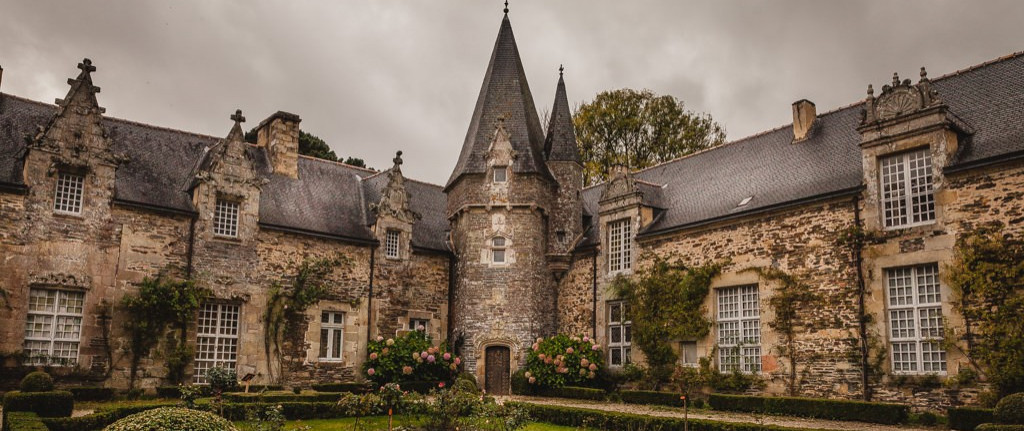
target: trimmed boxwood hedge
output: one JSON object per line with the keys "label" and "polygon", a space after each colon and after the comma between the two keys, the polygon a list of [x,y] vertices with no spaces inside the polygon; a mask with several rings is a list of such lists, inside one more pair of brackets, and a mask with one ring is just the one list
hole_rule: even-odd
{"label": "trimmed boxwood hedge", "polygon": [[34,412],[41,417],[66,417],[71,415],[73,408],[73,396],[71,392],[65,391],[31,392],[10,391],[4,394],[3,403],[5,412]]}
{"label": "trimmed boxwood hedge", "polygon": [[575,399],[592,400],[600,401],[604,400],[606,394],[603,390],[590,388],[567,386],[556,388],[545,388],[537,391],[538,395],[550,397],[554,397]]}
{"label": "trimmed boxwood hedge", "polygon": [[165,407],[171,407],[177,405],[176,403],[155,403],[151,404],[146,404],[127,406],[100,406],[95,413],[83,416],[75,417],[53,418],[43,418],[43,421],[51,431],[97,431],[101,430],[112,423],[120,419],[136,413],[156,408]]}
{"label": "trimmed boxwood hedge", "polygon": [[960,431],[974,431],[978,425],[985,423],[990,423],[994,421],[993,416],[993,409],[976,408],[966,407],[960,407],[956,408],[949,408],[947,411],[949,429]]}
{"label": "trimmed boxwood hedge", "polygon": [[1008,424],[999,424],[988,423],[980,425],[976,428],[976,431],[1024,431],[1024,425]]}
{"label": "trimmed boxwood hedge", "polygon": [[2,429],[6,431],[49,431],[47,427],[38,415],[32,412],[4,412],[3,416]]}
{"label": "trimmed boxwood hedge", "polygon": [[81,387],[71,387],[66,389],[73,394],[74,401],[104,401],[112,399],[115,393],[114,388],[97,387],[83,386]]}
{"label": "trimmed boxwood hedge", "polygon": [[342,394],[339,392],[323,392],[299,394],[280,392],[274,393],[228,393],[223,395],[224,401],[235,403],[246,403],[263,402],[267,403],[290,402],[337,402],[340,398]]}
{"label": "trimmed boxwood hedge", "polygon": [[[614,412],[517,402],[507,402],[506,405],[512,405],[524,408],[536,421],[557,425],[576,427],[586,426],[593,429],[622,430],[652,429],[663,431],[684,431],[684,422],[683,418],[649,416],[634,414]],[[748,423],[719,422],[706,420],[690,419],[688,423],[689,431],[825,431],[802,428],[790,428],[777,426]]]}
{"label": "trimmed boxwood hedge", "polygon": [[844,400],[837,400],[785,397],[764,397],[733,395],[711,394],[708,401],[715,410],[753,412],[798,416],[834,420],[843,420],[887,424],[897,424],[906,422],[909,415],[909,409],[905,405]]}
{"label": "trimmed boxwood hedge", "polygon": [[680,393],[649,391],[640,391],[624,390],[619,393],[622,401],[626,403],[637,404],[646,404],[663,405],[675,407],[682,407],[683,403]]}
{"label": "trimmed boxwood hedge", "polygon": [[350,392],[356,394],[363,394],[371,391],[371,387],[365,384],[359,383],[328,383],[324,384],[316,384],[312,385],[312,389],[321,392]]}
{"label": "trimmed boxwood hedge", "polygon": [[[159,398],[180,398],[181,394],[178,386],[161,386],[156,388],[156,393]],[[257,393],[263,391],[279,391],[283,390],[283,385],[252,385],[249,389],[249,393]],[[210,396],[213,395],[209,386],[201,386],[201,396]],[[236,386],[229,388],[224,392],[240,392],[244,391],[244,386]]]}

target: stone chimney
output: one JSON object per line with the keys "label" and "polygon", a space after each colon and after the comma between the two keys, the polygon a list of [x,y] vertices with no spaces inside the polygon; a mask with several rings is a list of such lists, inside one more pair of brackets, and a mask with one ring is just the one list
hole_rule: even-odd
{"label": "stone chimney", "polygon": [[806,99],[802,99],[792,103],[793,121],[793,130],[794,138],[793,142],[799,142],[807,139],[810,131],[816,118],[816,108],[814,103]]}
{"label": "stone chimney", "polygon": [[294,178],[298,178],[297,166],[299,138],[299,124],[301,120],[298,115],[281,111],[278,111],[260,123],[257,128],[257,146],[265,148],[270,159],[274,174],[282,175]]}

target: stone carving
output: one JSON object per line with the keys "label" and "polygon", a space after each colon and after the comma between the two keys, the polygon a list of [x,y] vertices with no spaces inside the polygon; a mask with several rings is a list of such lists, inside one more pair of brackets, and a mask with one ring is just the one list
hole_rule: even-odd
{"label": "stone carving", "polygon": [[389,182],[383,191],[379,203],[371,204],[371,210],[380,215],[389,215],[403,222],[409,223],[413,223],[421,218],[421,215],[411,210],[409,206],[410,195],[404,186],[404,177],[401,171],[400,167],[403,162],[402,157],[402,151],[398,151],[395,158],[393,160],[394,166],[388,173]]}
{"label": "stone carving", "polygon": [[626,167],[621,165],[617,165],[612,168],[612,178],[608,182],[601,195],[600,202],[604,202],[627,196],[632,196],[640,192],[633,177]]}
{"label": "stone carving", "polygon": [[29,285],[70,287],[86,289],[92,284],[89,276],[50,272],[42,273],[31,272],[29,275]]}
{"label": "stone carving", "polygon": [[865,101],[865,105],[861,113],[861,125],[865,125],[888,120],[937,106],[942,106],[943,104],[936,91],[932,89],[925,69],[923,66],[920,71],[920,81],[916,84],[912,84],[910,79],[900,80],[898,74],[894,73],[892,84],[883,86],[881,95],[875,98],[873,86],[869,84]]}
{"label": "stone carving", "polygon": [[494,137],[488,149],[488,158],[491,166],[511,166],[517,155],[510,141],[510,135],[505,126],[505,118],[499,115],[495,129]]}

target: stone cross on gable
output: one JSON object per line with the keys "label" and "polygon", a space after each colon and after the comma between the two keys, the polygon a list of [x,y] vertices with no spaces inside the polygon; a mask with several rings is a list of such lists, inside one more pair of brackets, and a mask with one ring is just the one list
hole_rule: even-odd
{"label": "stone cross on gable", "polygon": [[90,59],[89,58],[85,58],[81,63],[79,63],[77,67],[83,71],[88,73],[96,70],[96,67],[92,65],[92,63]]}
{"label": "stone cross on gable", "polygon": [[229,118],[232,120],[236,122],[237,123],[241,123],[246,121],[245,117],[242,115],[242,111],[240,109],[236,109],[235,114],[234,114]]}
{"label": "stone cross on gable", "polygon": [[393,161],[396,166],[400,165],[404,162],[403,161],[401,157],[403,153],[402,151],[396,151],[396,156],[393,160]]}

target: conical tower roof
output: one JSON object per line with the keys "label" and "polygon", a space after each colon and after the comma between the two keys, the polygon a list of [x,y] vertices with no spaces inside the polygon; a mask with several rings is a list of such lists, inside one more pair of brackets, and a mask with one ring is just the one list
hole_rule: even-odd
{"label": "conical tower roof", "polygon": [[536,173],[548,178],[552,177],[546,166],[543,154],[544,138],[540,122],[520,57],[507,13],[502,21],[459,159],[445,188],[451,187],[463,174],[486,173],[486,156],[500,118],[504,118],[504,124],[510,136],[510,141],[517,155],[511,170],[516,173]]}
{"label": "conical tower roof", "polygon": [[571,112],[569,108],[564,80],[562,74],[563,68],[559,68],[559,77],[553,107],[551,113],[547,136],[545,142],[545,153],[548,161],[573,161],[581,163],[581,159],[578,149]]}

